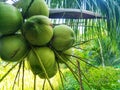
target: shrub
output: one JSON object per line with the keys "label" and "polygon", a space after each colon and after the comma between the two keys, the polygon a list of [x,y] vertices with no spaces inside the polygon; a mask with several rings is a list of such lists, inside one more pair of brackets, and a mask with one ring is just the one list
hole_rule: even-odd
{"label": "shrub", "polygon": [[120,69],[116,69],[112,67],[101,67],[101,66],[97,68],[99,69],[94,68],[90,68],[87,73],[86,71],[85,74],[88,80],[89,85],[93,88],[93,90],[95,89],[100,90],[119,90],[120,88],[120,81],[119,83],[120,77]]}

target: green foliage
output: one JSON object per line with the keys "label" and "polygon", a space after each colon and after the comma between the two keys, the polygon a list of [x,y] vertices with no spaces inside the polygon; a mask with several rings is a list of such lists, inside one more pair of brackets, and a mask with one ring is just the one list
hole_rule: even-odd
{"label": "green foliage", "polygon": [[88,80],[89,85],[94,89],[92,90],[119,90],[120,88],[120,81],[119,83],[120,77],[120,69],[116,69],[112,67],[103,67],[99,66],[101,67],[96,68],[98,69],[94,68],[90,68],[87,73],[86,71],[85,74]]}
{"label": "green foliage", "polygon": [[66,81],[64,81],[64,90],[79,90],[80,88],[79,84],[78,83],[70,71],[66,70],[65,70],[64,74]]}
{"label": "green foliage", "polygon": [[79,46],[81,49],[82,50],[75,50],[76,55],[77,55],[83,58],[88,59],[88,61],[92,64],[97,65],[97,66],[105,64],[103,65],[108,66],[112,66],[116,67],[120,65],[120,55],[119,57],[120,53],[120,50],[118,46],[114,43],[111,43],[111,41],[110,37],[109,37],[105,35],[101,36],[103,37],[96,38],[93,40],[88,41],[90,42],[86,42],[86,43]]}
{"label": "green foliage", "polygon": [[[118,69],[111,67],[103,67],[99,66],[98,68],[90,67],[89,68],[87,71],[83,70],[81,71],[83,71],[85,76],[86,76],[87,79],[87,85],[84,81],[86,81],[86,80],[83,76],[83,87],[85,90],[119,90],[120,88],[120,69]],[[64,74],[66,81],[64,81],[64,90],[79,90],[80,88],[79,83],[76,81],[71,72],[66,69],[64,73]],[[83,69],[85,68],[84,64],[82,67],[84,67]],[[59,86],[62,87],[62,85]],[[62,90],[62,88],[59,89]]]}

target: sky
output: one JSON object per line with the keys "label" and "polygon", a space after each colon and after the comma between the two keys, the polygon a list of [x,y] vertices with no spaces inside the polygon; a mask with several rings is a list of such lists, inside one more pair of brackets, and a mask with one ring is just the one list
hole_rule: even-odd
{"label": "sky", "polygon": [[8,3],[12,4],[13,2],[11,0],[7,0],[7,4]]}

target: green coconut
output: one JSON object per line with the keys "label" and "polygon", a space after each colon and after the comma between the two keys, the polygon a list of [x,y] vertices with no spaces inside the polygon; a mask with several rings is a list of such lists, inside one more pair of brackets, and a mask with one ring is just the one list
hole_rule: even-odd
{"label": "green coconut", "polygon": [[[57,71],[57,65],[55,61],[54,65],[47,69],[46,70],[48,77],[49,78],[51,78],[56,75]],[[38,75],[40,78],[45,79],[47,78],[45,74],[45,72],[40,72]]]}
{"label": "green coconut", "polygon": [[34,0],[34,1],[28,11],[28,17],[35,15],[43,15],[48,17],[49,15],[49,10],[47,5],[45,1],[46,0]]}
{"label": "green coconut", "polygon": [[54,27],[53,30],[53,38],[51,42],[51,44],[53,47],[54,48],[58,51],[63,51],[69,49],[71,46],[72,48],[72,44],[73,45],[75,40],[74,31],[72,30],[73,29],[66,25],[58,25]]}
{"label": "green coconut", "polygon": [[[33,73],[33,74],[38,75],[39,75],[40,78],[46,78],[45,72],[44,71],[40,62],[41,61],[44,67],[49,78],[53,77],[56,73],[57,72],[57,68],[55,58],[54,52],[48,47],[34,47],[34,52],[32,49],[28,55],[28,59],[27,57],[29,65],[30,66]],[[37,52],[37,55],[34,53]],[[40,60],[38,59],[39,56]],[[38,54],[38,57],[37,56]]]}
{"label": "green coconut", "polygon": [[0,54],[1,58],[5,61],[11,61],[12,62],[20,60],[24,55],[25,57],[25,55],[29,49],[28,50],[28,45],[23,37],[24,36],[22,36],[18,34],[14,35],[12,35],[4,36],[0,38]]}
{"label": "green coconut", "polygon": [[[48,8],[48,5],[46,4],[45,0],[33,0],[33,2],[32,2],[32,0],[27,0],[25,1],[25,0],[21,0],[19,1],[14,4],[17,8],[21,9],[23,16],[25,16],[27,18],[35,15],[43,15],[48,17],[49,16],[49,8]],[[31,2],[33,3],[31,4],[31,7],[30,4]],[[30,7],[29,6],[30,6]],[[29,8],[29,9],[28,9]]]}
{"label": "green coconut", "polygon": [[26,20],[26,21],[23,26],[22,31],[23,34],[30,44],[40,46],[45,45],[52,39],[53,33],[53,29],[51,25],[51,22],[48,17],[41,15],[36,15],[34,16],[33,16]]}
{"label": "green coconut", "polygon": [[22,15],[21,14],[17,8],[11,5],[4,2],[0,2],[0,36],[4,35],[11,34],[15,33],[21,26],[23,21]]}

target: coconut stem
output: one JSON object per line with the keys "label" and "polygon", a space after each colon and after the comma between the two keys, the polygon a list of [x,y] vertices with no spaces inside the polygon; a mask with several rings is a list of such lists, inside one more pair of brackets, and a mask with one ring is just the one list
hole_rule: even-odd
{"label": "coconut stem", "polygon": [[48,75],[42,62],[38,54],[31,45],[33,51],[37,57],[40,64],[44,72],[47,79],[52,90],[54,90],[54,89],[49,79]]}
{"label": "coconut stem", "polygon": [[10,63],[9,61],[7,64],[3,66],[4,68],[8,66]]}
{"label": "coconut stem", "polygon": [[20,73],[20,69],[21,69],[22,62],[20,62],[19,65],[19,67],[15,77],[13,85],[12,90],[14,90],[14,88],[16,81],[17,78],[19,73]]}
{"label": "coconut stem", "polygon": [[82,76],[80,67],[80,63],[77,59],[78,68],[79,80],[80,90],[84,90],[82,80]]}
{"label": "coconut stem", "polygon": [[23,68],[22,79],[22,90],[24,90],[24,64],[25,64],[23,59],[22,63],[23,61]]}
{"label": "coconut stem", "polygon": [[43,83],[43,85],[42,90],[46,89],[45,88],[46,78]]}
{"label": "coconut stem", "polygon": [[[73,66],[78,67],[77,65],[73,63],[70,59],[66,57],[66,58],[68,61],[69,62],[73,65]],[[65,53],[65,55],[66,55],[66,54]]]}
{"label": "coconut stem", "polygon": [[[96,68],[98,68],[88,62],[87,61],[89,61],[89,59],[78,57],[80,56],[66,54],[66,55],[71,56],[73,57],[86,63],[89,65],[94,67]],[[86,61],[84,60],[88,60]]]}
{"label": "coconut stem", "polygon": [[[89,81],[85,75],[82,71],[81,69],[81,72],[82,76],[86,79],[82,81],[84,81],[84,83],[86,83],[90,89],[91,90],[92,89],[88,82],[89,82]],[[86,80],[87,81],[85,81],[85,80]]]}
{"label": "coconut stem", "polygon": [[[79,82],[78,78],[77,77],[78,76],[67,63],[66,64],[66,60],[65,62],[64,60],[54,49],[55,54],[60,58],[69,69],[72,73],[75,79]],[[77,75],[77,76],[76,76],[76,75]]]}
{"label": "coconut stem", "polygon": [[74,47],[80,45],[87,43],[92,40],[93,40],[95,39],[91,39],[84,41],[80,41],[73,45],[72,47]]}
{"label": "coconut stem", "polygon": [[64,90],[64,87],[62,74],[60,68],[59,63],[57,61],[58,69],[59,73],[61,82],[62,84],[63,90]]}
{"label": "coconut stem", "polygon": [[34,1],[35,0],[31,0],[31,1],[25,12],[23,17],[26,18],[27,13],[29,9]]}
{"label": "coconut stem", "polygon": [[36,75],[34,75],[34,90],[36,90]]}
{"label": "coconut stem", "polygon": [[7,72],[7,73],[4,74],[0,80],[0,82],[13,70],[18,64],[20,62],[18,62],[12,66]]}

